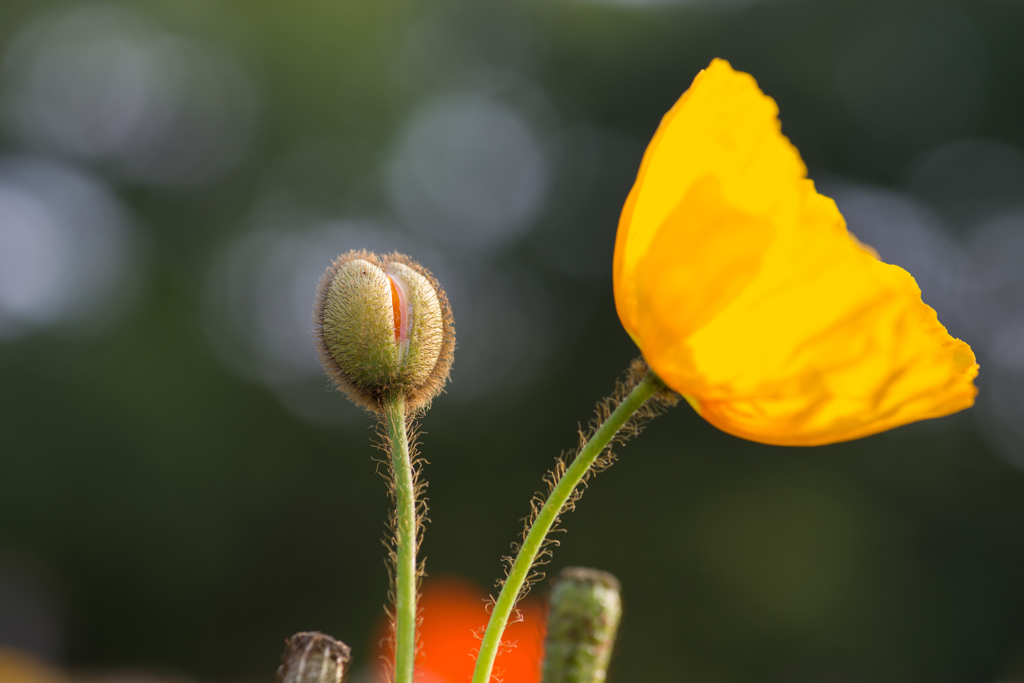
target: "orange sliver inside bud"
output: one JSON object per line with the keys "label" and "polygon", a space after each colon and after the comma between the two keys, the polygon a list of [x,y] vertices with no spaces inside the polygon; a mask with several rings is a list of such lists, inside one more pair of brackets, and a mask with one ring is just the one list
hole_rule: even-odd
{"label": "orange sliver inside bud", "polygon": [[396,341],[401,339],[402,322],[401,302],[397,286],[393,278],[388,276],[391,292],[393,310],[394,328],[394,332]]}

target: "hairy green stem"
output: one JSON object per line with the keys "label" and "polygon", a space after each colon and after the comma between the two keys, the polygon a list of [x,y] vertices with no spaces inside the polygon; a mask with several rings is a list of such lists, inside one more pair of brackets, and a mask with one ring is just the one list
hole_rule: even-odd
{"label": "hairy green stem", "polygon": [[386,418],[391,450],[391,460],[396,510],[394,534],[396,555],[394,573],[394,619],[394,683],[412,683],[413,677],[416,643],[417,587],[417,525],[414,475],[410,457],[406,427],[405,398],[397,391],[386,403]]}
{"label": "hairy green stem", "polygon": [[475,667],[472,683],[489,683],[495,659],[499,650],[503,633],[526,580],[548,533],[562,511],[567,500],[596,459],[604,450],[629,418],[652,396],[663,387],[662,381],[650,370],[643,379],[601,425],[575,458],[551,492],[528,532],[517,554],[493,609],[481,643]]}

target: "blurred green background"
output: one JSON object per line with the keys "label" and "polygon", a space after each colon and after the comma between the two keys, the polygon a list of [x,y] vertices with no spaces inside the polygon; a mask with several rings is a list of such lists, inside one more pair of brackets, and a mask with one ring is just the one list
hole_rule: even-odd
{"label": "blurred green background", "polygon": [[328,390],[308,337],[315,282],[335,254],[351,248],[406,251],[434,271],[451,296],[459,338],[452,384],[423,422],[431,512],[424,550],[430,575],[460,574],[487,588],[495,579],[542,475],[637,351],[615,318],[609,270],[618,213],[661,115],[715,55],[750,73],[780,105],[783,130],[799,147],[823,193],[836,198],[854,233],[913,274],[951,332],[973,344],[982,365],[979,405],[963,414],[832,447],[790,450],[748,443],[715,431],[683,405],[655,422],[590,489],[567,523],[550,570],[576,564],[610,570],[624,582],[625,617],[612,673],[616,681],[971,682],[1024,679],[1024,5],[1016,0],[587,1],[145,0],[118,3],[0,0],[0,640],[77,670],[139,669],[207,680],[271,680],[285,637],[298,630],[321,629],[354,645],[357,665],[365,668],[388,587],[380,542],[388,501],[374,462],[373,421]]}

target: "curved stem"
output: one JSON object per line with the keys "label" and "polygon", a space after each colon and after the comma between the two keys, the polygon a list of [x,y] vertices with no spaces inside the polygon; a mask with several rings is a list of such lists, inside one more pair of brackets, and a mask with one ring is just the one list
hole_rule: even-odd
{"label": "curved stem", "polygon": [[386,419],[391,448],[391,460],[396,510],[394,535],[396,548],[395,572],[394,683],[412,683],[414,666],[416,643],[417,583],[417,527],[414,477],[409,453],[404,396],[397,392],[386,403]]}
{"label": "curved stem", "polygon": [[527,578],[547,535],[573,491],[596,459],[630,417],[654,394],[663,386],[660,379],[650,370],[643,379],[601,425],[572,462],[550,494],[525,538],[492,611],[480,648],[475,667],[472,683],[489,683],[495,659],[499,649],[502,635]]}

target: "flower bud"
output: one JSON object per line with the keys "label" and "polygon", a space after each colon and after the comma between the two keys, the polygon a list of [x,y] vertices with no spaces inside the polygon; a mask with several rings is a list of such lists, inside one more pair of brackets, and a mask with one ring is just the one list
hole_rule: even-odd
{"label": "flower bud", "polygon": [[351,659],[351,650],[346,644],[322,633],[316,632],[300,632],[287,639],[281,665],[277,673],[277,683],[342,683],[346,677]]}
{"label": "flower bud", "polygon": [[605,679],[621,615],[620,589],[618,580],[609,573],[587,568],[566,568],[559,574],[551,593],[542,683],[602,683]]}
{"label": "flower bud", "polygon": [[414,411],[426,408],[432,399],[441,392],[449,374],[454,346],[454,332],[450,307],[445,293],[427,270],[404,255],[393,253],[380,258],[368,251],[352,251],[338,256],[320,281],[314,313],[314,334],[322,364],[335,385],[358,405],[372,412],[383,413],[383,401],[394,392],[402,392],[408,410]]}

